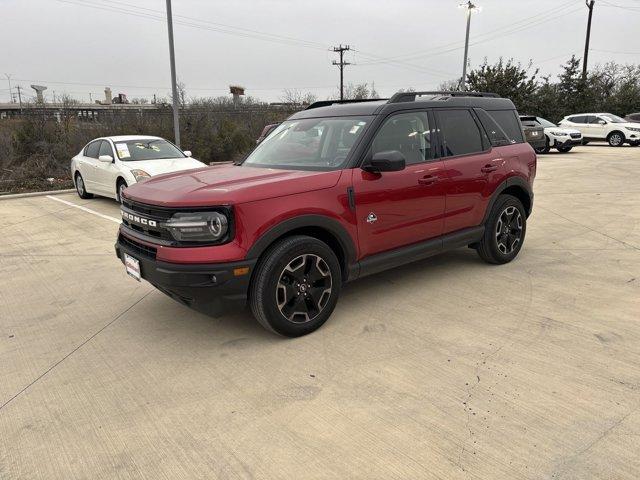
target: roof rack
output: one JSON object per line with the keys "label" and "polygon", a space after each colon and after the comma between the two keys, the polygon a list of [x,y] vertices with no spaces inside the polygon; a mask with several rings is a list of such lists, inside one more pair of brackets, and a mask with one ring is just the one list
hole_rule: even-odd
{"label": "roof rack", "polygon": [[420,96],[447,97],[479,97],[500,98],[500,96],[494,93],[482,92],[452,91],[420,91],[416,92],[399,92],[395,94],[389,99],[388,103],[396,103],[416,101],[416,97]]}
{"label": "roof rack", "polygon": [[328,106],[335,104],[346,104],[353,103],[370,102],[388,100],[380,98],[378,99],[360,99],[338,100],[326,100],[318,101],[314,102],[308,106],[305,110]]}

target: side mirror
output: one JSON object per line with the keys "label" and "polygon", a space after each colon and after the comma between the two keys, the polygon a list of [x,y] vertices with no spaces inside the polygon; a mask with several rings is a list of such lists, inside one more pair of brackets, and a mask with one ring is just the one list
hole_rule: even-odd
{"label": "side mirror", "polygon": [[113,162],[113,157],[110,155],[100,155],[98,158],[98,160],[102,162],[109,163]]}
{"label": "side mirror", "polygon": [[192,156],[192,152],[188,150],[187,150],[183,151],[183,152],[186,157],[190,157]]}
{"label": "side mirror", "polygon": [[376,172],[376,173],[400,171],[405,169],[406,163],[405,159],[401,152],[394,150],[379,152],[373,155],[370,161],[369,161],[363,166],[363,170],[370,172]]}
{"label": "side mirror", "polygon": [[605,120],[599,119],[597,123],[600,125],[605,125],[608,123]]}

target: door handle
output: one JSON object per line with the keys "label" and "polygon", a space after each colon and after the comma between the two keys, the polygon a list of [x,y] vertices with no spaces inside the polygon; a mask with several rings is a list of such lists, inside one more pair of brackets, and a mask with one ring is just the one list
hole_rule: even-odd
{"label": "door handle", "polygon": [[418,183],[421,185],[429,186],[434,184],[438,181],[438,177],[436,176],[429,175],[418,179]]}
{"label": "door handle", "polygon": [[488,164],[481,168],[481,172],[486,173],[490,173],[495,171],[499,168],[497,167],[499,166]]}

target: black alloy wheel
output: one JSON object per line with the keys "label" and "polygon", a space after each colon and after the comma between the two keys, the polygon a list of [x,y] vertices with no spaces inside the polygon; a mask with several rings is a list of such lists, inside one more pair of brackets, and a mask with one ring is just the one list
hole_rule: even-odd
{"label": "black alloy wheel", "polygon": [[327,264],[320,256],[313,254],[303,254],[291,260],[282,271],[277,284],[276,299],[278,309],[285,319],[294,323],[304,323],[314,320],[322,311],[330,298],[332,289],[332,274]]}
{"label": "black alloy wheel", "polygon": [[516,249],[522,238],[523,226],[522,216],[519,210],[514,206],[508,206],[501,213],[496,224],[496,229],[495,233],[498,250],[504,255],[509,255]]}

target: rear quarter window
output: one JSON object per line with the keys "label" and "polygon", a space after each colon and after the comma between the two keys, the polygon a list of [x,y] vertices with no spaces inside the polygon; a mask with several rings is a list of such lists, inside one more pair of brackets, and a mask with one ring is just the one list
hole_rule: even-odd
{"label": "rear quarter window", "polygon": [[523,143],[524,141],[523,133],[519,119],[515,110],[496,110],[487,112],[503,130],[507,135],[511,143]]}

